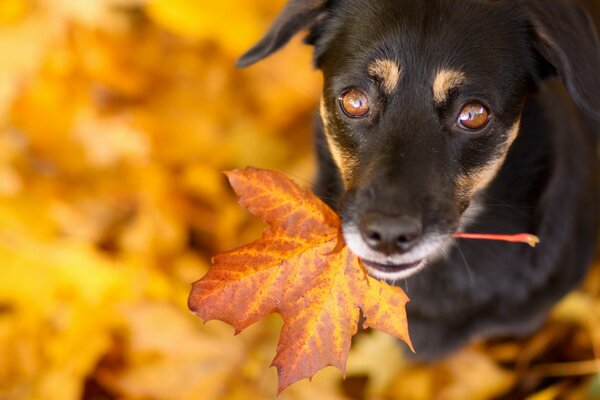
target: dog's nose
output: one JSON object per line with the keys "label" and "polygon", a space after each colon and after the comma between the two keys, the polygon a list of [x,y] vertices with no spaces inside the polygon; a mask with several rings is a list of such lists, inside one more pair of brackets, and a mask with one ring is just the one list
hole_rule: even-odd
{"label": "dog's nose", "polygon": [[360,228],[362,237],[369,247],[376,251],[389,255],[403,253],[409,251],[418,241],[422,234],[422,225],[420,221],[414,218],[408,217],[392,217],[376,213],[369,213],[364,216]]}

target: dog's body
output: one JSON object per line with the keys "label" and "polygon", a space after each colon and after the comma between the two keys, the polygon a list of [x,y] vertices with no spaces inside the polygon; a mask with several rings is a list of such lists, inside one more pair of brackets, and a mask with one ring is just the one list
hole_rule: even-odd
{"label": "dog's body", "polygon": [[[525,334],[539,326],[554,303],[580,282],[594,253],[600,222],[600,185],[597,146],[600,123],[580,111],[575,103],[589,114],[600,115],[600,48],[589,18],[578,6],[566,0],[464,0],[381,0],[370,2],[354,0],[291,0],[265,38],[239,61],[242,66],[252,63],[278,49],[302,27],[312,28],[307,41],[315,45],[315,61],[326,77],[316,138],[319,170],[315,191],[341,213],[347,245],[363,259],[370,274],[405,285],[411,300],[408,307],[411,334],[419,359],[434,359],[474,338]],[[535,250],[522,245],[455,240],[451,234],[457,230],[486,233],[536,233],[543,243]]]}

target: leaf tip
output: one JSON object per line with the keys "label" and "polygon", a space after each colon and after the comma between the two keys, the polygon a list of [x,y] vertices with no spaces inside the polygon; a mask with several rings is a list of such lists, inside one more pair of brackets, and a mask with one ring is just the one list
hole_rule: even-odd
{"label": "leaf tip", "polygon": [[227,178],[230,181],[235,178],[235,176],[240,174],[243,171],[239,169],[233,169],[231,170],[222,170],[221,173],[223,173]]}
{"label": "leaf tip", "polygon": [[265,171],[255,167],[246,166],[248,167],[242,168],[237,168],[229,170],[223,170],[222,173],[227,177],[230,182],[230,183],[237,178],[241,178],[248,177],[248,175],[257,173],[258,172]]}
{"label": "leaf tip", "polygon": [[277,397],[281,395],[281,393],[290,385],[286,385],[278,384],[277,393]]}
{"label": "leaf tip", "polygon": [[283,376],[283,373],[280,367],[281,366],[276,365],[275,360],[271,363],[271,367],[275,367],[277,371],[278,381],[277,392],[277,396],[278,396],[294,382],[292,381],[288,378]]}
{"label": "leaf tip", "polygon": [[234,169],[232,170],[220,170],[219,172],[223,174],[227,177],[228,177],[232,174],[233,174],[238,170]]}
{"label": "leaf tip", "polygon": [[188,297],[187,302],[187,304],[188,310],[195,314],[197,314],[197,311],[196,302],[194,301],[193,288],[192,291]]}
{"label": "leaf tip", "polygon": [[416,354],[416,351],[414,347],[410,338],[410,337],[407,336],[406,338],[402,338],[402,339],[407,345],[413,354]]}

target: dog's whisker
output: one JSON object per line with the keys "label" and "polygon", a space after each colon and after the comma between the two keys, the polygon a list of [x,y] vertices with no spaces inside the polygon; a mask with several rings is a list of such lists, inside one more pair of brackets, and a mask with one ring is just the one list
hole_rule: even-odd
{"label": "dog's whisker", "polygon": [[336,197],[324,196],[318,196],[320,199],[325,200],[329,200],[333,202],[336,202],[340,199],[334,198]]}
{"label": "dog's whisker", "polygon": [[295,180],[302,183],[304,186],[309,187],[313,187],[314,183],[314,182],[308,179],[302,177],[296,174],[286,172],[286,174]]}
{"label": "dog's whisker", "polygon": [[[506,223],[507,219],[506,215],[482,214],[478,216],[465,216],[461,217],[461,222],[466,223],[471,223],[492,222],[490,223],[497,222],[501,222]],[[511,217],[517,216],[522,219],[522,218],[527,216],[527,214],[521,214],[511,213]]]}
{"label": "dog's whisker", "polygon": [[464,265],[466,269],[471,285],[474,286],[475,284],[475,282],[472,274],[471,269],[463,252],[460,247],[460,245],[457,245],[456,248],[462,259],[464,261]]}

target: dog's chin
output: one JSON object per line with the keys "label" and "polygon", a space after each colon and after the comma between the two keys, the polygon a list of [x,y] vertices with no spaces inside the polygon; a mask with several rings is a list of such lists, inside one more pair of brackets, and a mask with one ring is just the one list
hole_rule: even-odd
{"label": "dog's chin", "polygon": [[427,261],[426,259],[416,262],[408,264],[397,265],[389,264],[382,264],[362,259],[362,262],[368,274],[374,278],[389,281],[393,281],[405,279],[415,274],[424,268],[425,268]]}

